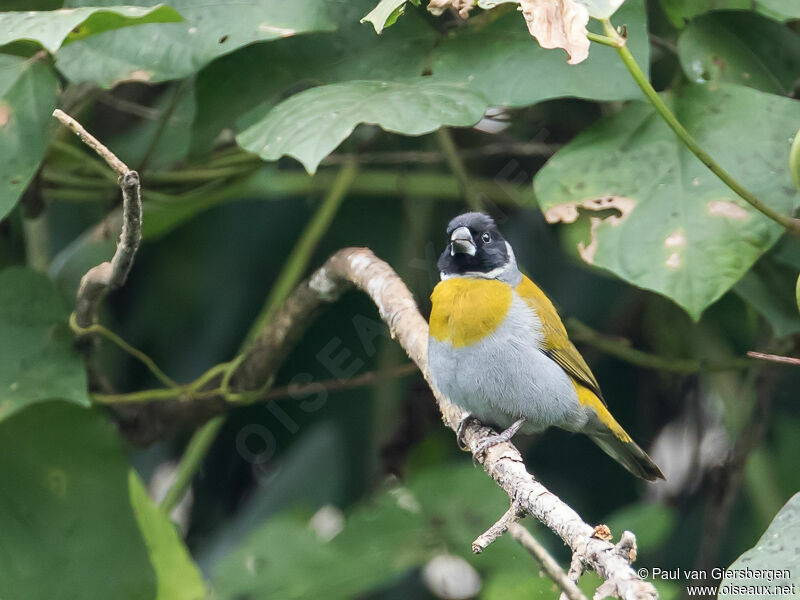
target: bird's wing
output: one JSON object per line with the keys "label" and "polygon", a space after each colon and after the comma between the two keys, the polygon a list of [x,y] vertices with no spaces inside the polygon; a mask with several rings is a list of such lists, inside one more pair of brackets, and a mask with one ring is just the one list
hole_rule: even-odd
{"label": "bird's wing", "polygon": [[517,293],[535,310],[541,322],[544,336],[544,353],[565,370],[570,377],[590,390],[606,405],[597,381],[587,364],[579,352],[569,339],[565,328],[553,304],[540,288],[523,274],[522,282],[516,288]]}

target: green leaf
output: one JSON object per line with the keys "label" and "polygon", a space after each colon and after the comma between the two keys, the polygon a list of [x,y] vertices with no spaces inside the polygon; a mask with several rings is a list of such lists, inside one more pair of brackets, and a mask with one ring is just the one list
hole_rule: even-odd
{"label": "green leaf", "polygon": [[[773,598],[777,595],[793,596],[800,585],[800,573],[797,568],[797,558],[800,554],[800,493],[796,493],[780,510],[755,546],[740,556],[728,569],[732,572],[726,575],[720,584],[718,595],[718,599],[761,598]],[[749,593],[742,588],[746,586],[761,586],[762,591],[767,586],[773,589],[768,593]],[[782,591],[775,590],[779,585]]]}
{"label": "green leaf", "polygon": [[[155,82],[186,77],[196,72],[213,59],[251,43],[282,38],[304,32],[331,29],[334,25],[328,15],[330,8],[324,0],[294,0],[288,4],[283,0],[256,0],[244,3],[239,0],[216,0],[209,2],[197,2],[193,0],[175,0],[170,3],[185,19],[180,23],[145,25],[140,27],[103,33],[62,48],[56,55],[59,69],[73,82],[91,81],[105,87],[111,87],[120,81],[137,80]],[[66,3],[73,6],[86,3],[104,4],[115,0],[73,0]],[[144,0],[136,4],[149,3]]]}
{"label": "green leaf", "polygon": [[4,157],[0,163],[0,221],[11,211],[33,177],[45,153],[52,113],[57,104],[58,83],[52,70],[41,61],[0,54],[0,156]]}
{"label": "green leaf", "polygon": [[756,11],[768,17],[779,20],[786,20],[800,17],[800,5],[794,0],[661,0],[661,4],[670,21],[677,27],[683,27],[694,17],[711,11],[726,10]]}
{"label": "green leaf", "polygon": [[359,123],[377,124],[387,131],[409,135],[420,135],[431,132],[444,125],[467,126],[475,124],[483,115],[488,106],[482,96],[455,85],[438,83],[421,79],[407,83],[378,81],[354,81],[317,87],[292,96],[268,113],[266,117],[237,136],[239,145],[267,160],[274,160],[284,155],[294,156],[304,165],[309,173],[314,173],[321,160],[339,145]]}
{"label": "green leaf", "polygon": [[[554,156],[535,178],[535,190],[541,208],[550,221],[575,222],[581,209],[593,213],[590,238],[578,247],[585,262],[609,270],[634,285],[661,293],[678,303],[695,319],[744,275],[757,258],[780,237],[783,228],[751,208],[713,175],[678,139],[648,104],[636,103],[590,127]],[[799,202],[788,172],[789,141],[800,119],[800,102],[735,86],[688,86],[665,98],[678,118],[712,157],[769,206],[788,215]]]}
{"label": "green leaf", "polygon": [[754,266],[733,288],[736,293],[766,319],[776,337],[781,338],[800,332],[800,318],[795,301],[794,276],[797,272],[797,267],[792,268],[780,263],[773,258],[771,254],[760,259]]}
{"label": "green leaf", "polygon": [[789,28],[770,19],[747,12],[737,11],[733,12],[717,12],[699,17],[691,22],[681,34],[678,41],[679,58],[684,71],[690,79],[697,83],[722,82],[743,85],[768,92],[785,95],[791,93],[797,81],[797,75],[800,70],[800,35]]}
{"label": "green leaf", "polygon": [[128,600],[151,600],[155,597],[156,577],[132,509],[128,492],[128,468],[115,427],[99,413],[62,403],[49,403],[30,408],[0,424],[0,480],[8,483],[0,496],[0,553],[4,558],[0,563],[0,586],[4,597],[31,600],[73,599],[94,600],[117,598]]}
{"label": "green leaf", "polygon": [[483,600],[502,600],[532,598],[557,598],[559,594],[559,589],[553,581],[541,572],[537,575],[534,571],[528,574],[522,573],[520,569],[512,569],[507,571],[501,571],[492,575],[480,597]]}
{"label": "green leaf", "polygon": [[[370,28],[357,24],[357,12],[349,23],[347,18],[361,6],[360,2],[348,5],[340,17],[344,23],[339,31],[318,33],[278,40],[267,44],[255,44],[216,60],[201,71],[196,81],[197,110],[192,135],[192,148],[195,153],[207,150],[221,130],[227,127],[240,131],[262,118],[279,100],[286,91],[298,91],[298,81],[304,86],[338,82],[355,79],[393,81],[417,77],[422,73],[423,65],[439,36],[416,11],[411,12],[399,24],[377,37]],[[275,69],[263,69],[264,64],[276,65]]]}
{"label": "green leaf", "polygon": [[130,469],[128,479],[130,501],[137,522],[147,548],[150,560],[156,573],[157,589],[155,600],[199,600],[206,597],[204,584],[199,571],[190,556],[174,525],[167,515],[152,501],[135,471]]}
{"label": "green leaf", "polygon": [[53,54],[63,45],[111,30],[148,23],[168,23],[181,21],[181,15],[171,7],[159,4],[151,8],[131,6],[88,7],[45,11],[0,12],[0,46],[19,40],[32,40],[37,42]]}
{"label": "green leaf", "polygon": [[377,34],[381,34],[384,28],[388,27],[394,24],[399,16],[403,14],[407,0],[381,0],[366,16],[361,19],[360,23],[371,22]]}
{"label": "green leaf", "polygon": [[67,313],[59,295],[50,281],[42,275],[27,269],[13,267],[0,271],[0,421],[31,404],[48,400],[62,400],[88,406],[87,383],[83,362],[73,347],[73,337],[67,324]]}
{"label": "green leaf", "polygon": [[[458,83],[485,96],[490,106],[522,107],[547,99],[570,96],[602,100],[641,99],[641,92],[612,48],[596,44],[592,45],[588,59],[579,65],[568,65],[562,51],[542,49],[531,36],[519,11],[497,9],[478,18],[471,18],[467,26],[454,30],[433,52],[432,68],[435,81]],[[629,47],[640,65],[649,66],[649,46],[644,6],[642,0],[629,0],[619,10],[613,21],[618,25],[627,25]],[[593,21],[590,29],[602,33],[602,26]]]}

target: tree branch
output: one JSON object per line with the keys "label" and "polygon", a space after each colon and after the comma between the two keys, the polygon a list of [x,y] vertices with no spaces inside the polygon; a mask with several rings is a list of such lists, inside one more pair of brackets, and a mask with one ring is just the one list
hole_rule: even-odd
{"label": "tree branch", "polygon": [[120,160],[105,146],[89,133],[85,129],[80,123],[59,109],[55,109],[53,116],[70,129],[86,144],[108,163],[119,175],[118,182],[123,196],[123,215],[120,239],[112,260],[93,267],[82,277],[77,294],[75,310],[75,321],[78,327],[87,328],[96,322],[100,304],[109,292],[122,286],[127,278],[141,239],[142,219],[142,205],[139,175]]}

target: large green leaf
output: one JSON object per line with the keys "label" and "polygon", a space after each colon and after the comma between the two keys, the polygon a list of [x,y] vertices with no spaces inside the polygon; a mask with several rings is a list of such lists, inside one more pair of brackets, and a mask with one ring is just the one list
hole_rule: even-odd
{"label": "large green leaf", "polygon": [[67,313],[59,295],[50,281],[42,275],[27,269],[13,267],[0,271],[0,421],[34,403],[50,400],[63,400],[89,406],[86,376],[82,360],[73,347],[73,337],[67,325]]}
{"label": "large green leaf", "polygon": [[86,7],[48,11],[0,12],[0,46],[19,40],[31,40],[37,42],[50,52],[56,52],[62,45],[108,31],[140,24],[177,22],[181,21],[181,15],[173,8],[159,4],[151,8],[132,6]]}
{"label": "large green leaf", "polygon": [[[796,493],[781,509],[755,546],[740,556],[729,568],[719,587],[718,599],[763,598],[775,598],[776,596],[795,597],[800,586],[800,572],[798,572],[798,556],[800,556],[800,493]],[[752,593],[757,586],[758,591]]]}
{"label": "large green leaf", "polygon": [[[219,132],[227,126],[240,131],[264,116],[280,99],[281,94],[299,85],[306,86],[356,79],[391,81],[416,77],[421,74],[428,55],[439,36],[418,14],[408,14],[396,25],[378,37],[370,27],[358,24],[357,19],[362,2],[355,2],[339,17],[345,21],[338,32],[323,32],[279,40],[266,44],[255,44],[214,61],[199,73],[196,84],[197,111],[192,134],[194,152],[207,150]],[[273,65],[269,70],[262,65]],[[347,24],[347,16],[353,17]]]}
{"label": "large green leaf", "polygon": [[[518,11],[499,8],[477,18],[471,18],[468,26],[453,31],[434,51],[432,68],[434,80],[461,83],[469,89],[482,94],[490,105],[516,107],[529,105],[546,99],[568,96],[605,100],[621,100],[641,97],[641,92],[612,48],[594,44],[591,49],[588,59],[579,65],[568,65],[563,52],[541,48],[528,31],[524,20]],[[649,65],[649,45],[644,7],[642,0],[628,0],[612,19],[616,25],[627,25],[629,46],[640,65]],[[593,22],[591,28],[602,32],[598,23]]]}
{"label": "large green leaf", "polygon": [[[186,77],[196,72],[213,59],[251,43],[281,38],[309,31],[331,29],[334,25],[328,14],[329,8],[324,0],[294,0],[288,4],[282,0],[256,0],[244,3],[239,0],[215,0],[208,2],[197,2],[193,0],[175,0],[171,3],[185,19],[182,23],[147,25],[135,28],[108,32],[64,47],[57,54],[58,66],[73,82],[91,81],[105,87],[111,87],[117,82],[127,80],[161,81]],[[67,5],[105,4],[116,0],[71,0]],[[136,4],[154,4],[145,0],[139,0]]]}
{"label": "large green leaf", "polygon": [[156,578],[130,502],[128,488],[128,468],[115,427],[99,413],[61,403],[48,403],[31,408],[0,424],[0,481],[5,482],[0,493],[0,587],[4,598],[34,600],[107,600],[111,598],[130,600],[154,600],[156,589]]}
{"label": "large green leaf", "polygon": [[314,173],[321,160],[339,145],[359,123],[377,124],[387,131],[409,135],[421,135],[435,130],[444,125],[467,126],[475,124],[484,115],[486,103],[483,97],[458,85],[437,83],[422,78],[407,83],[380,81],[353,81],[316,87],[293,96],[268,113],[266,117],[240,134],[236,140],[242,147],[261,156],[265,160],[274,160],[286,154],[298,159],[310,173]]}
{"label": "large green leaf", "polygon": [[789,28],[765,17],[743,11],[725,11],[701,16],[691,22],[681,34],[678,41],[679,56],[683,69],[689,78],[698,83],[704,83],[709,81],[731,83],[747,86],[773,93],[787,95],[794,89],[800,69],[800,35]]}
{"label": "large green leaf", "polygon": [[137,474],[131,468],[128,478],[130,501],[140,530],[147,548],[150,560],[156,574],[157,589],[153,600],[199,600],[206,597],[204,584],[199,571],[190,556],[174,525],[167,515],[152,501]]}
{"label": "large green leaf", "polygon": [[800,17],[800,4],[795,0],[661,0],[661,4],[670,21],[678,27],[684,27],[692,18],[710,11],[721,10],[736,10],[749,11],[754,10],[766,16],[780,20],[786,20]]}
{"label": "large green leaf", "polygon": [[[629,282],[672,298],[695,318],[742,277],[756,259],[778,239],[783,229],[741,200],[690,153],[648,104],[635,103],[582,133],[548,162],[535,178],[535,191],[541,207],[550,221],[575,222],[581,208],[595,213],[591,220],[591,239],[579,246],[584,261],[609,270]],[[735,86],[689,86],[666,98],[676,115],[707,151],[739,181],[775,210],[787,214],[798,205],[798,195],[791,183],[788,167],[789,144],[800,118],[800,102]]]}
{"label": "large green leaf", "polygon": [[12,209],[32,179],[45,153],[52,112],[56,105],[58,90],[58,83],[51,69],[38,59],[28,59],[0,54],[0,154],[3,158],[0,162],[0,219],[4,218]]}

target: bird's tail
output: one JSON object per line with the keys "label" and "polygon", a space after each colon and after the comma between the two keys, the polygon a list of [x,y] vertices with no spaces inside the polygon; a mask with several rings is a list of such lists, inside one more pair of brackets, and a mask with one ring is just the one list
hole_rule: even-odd
{"label": "bird's tail", "polygon": [[610,431],[589,434],[589,436],[601,449],[618,462],[634,475],[645,480],[652,481],[665,478],[660,469],[648,455],[633,440],[623,441]]}
{"label": "bird's tail", "polygon": [[601,407],[605,413],[594,424],[593,430],[586,432],[589,436],[600,448],[634,475],[645,480],[652,481],[665,478],[661,471],[647,453],[638,446],[614,419],[605,407]]}

